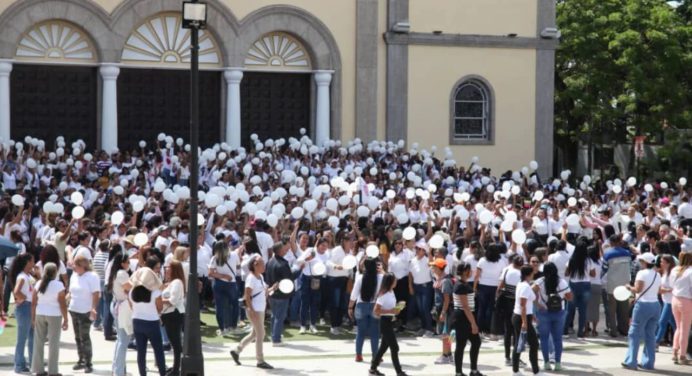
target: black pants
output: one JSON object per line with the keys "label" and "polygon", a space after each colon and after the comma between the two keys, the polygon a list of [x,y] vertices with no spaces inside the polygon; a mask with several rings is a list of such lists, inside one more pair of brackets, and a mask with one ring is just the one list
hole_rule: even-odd
{"label": "black pants", "polygon": [[511,349],[513,341],[516,338],[514,334],[513,323],[512,325],[513,309],[515,304],[515,300],[502,296],[497,299],[500,299],[500,304],[498,312],[501,319],[504,330],[504,341],[505,359],[510,359]]}
{"label": "black pants", "polygon": [[[397,283],[394,291],[397,302],[403,301],[408,302],[410,298],[409,288],[408,283],[408,275],[396,281]],[[399,314],[396,319],[404,326],[407,324],[408,312],[407,306],[402,309]]]}
{"label": "black pants", "polygon": [[399,348],[397,340],[394,332],[393,323],[393,317],[389,316],[382,316],[380,320],[381,342],[377,354],[372,360],[371,369],[377,369],[377,366],[382,359],[387,349],[389,349],[393,365],[397,374],[403,373],[402,371],[398,356]]}
{"label": "black pants", "polygon": [[479,334],[472,334],[471,329],[471,324],[466,317],[465,313],[460,310],[454,310],[454,328],[456,332],[456,346],[454,359],[455,363],[456,374],[461,374],[464,352],[467,342],[471,342],[470,356],[471,358],[470,363],[472,371],[477,370],[477,366],[481,341]]}
{"label": "black pants", "polygon": [[165,328],[170,343],[174,353],[174,360],[173,369],[175,375],[179,374],[181,362],[182,344],[181,333],[182,335],[182,329],[184,322],[184,315],[177,310],[167,313],[161,315],[161,320]]}
{"label": "black pants", "polygon": [[[538,361],[538,347],[539,345],[537,335],[532,323],[533,321],[533,315],[527,315],[527,343],[529,347],[529,357],[532,369],[534,374],[539,372]],[[520,315],[514,314],[512,318],[512,322],[514,330],[515,339],[514,344],[514,351],[512,355],[512,362],[513,372],[519,372],[519,365],[520,353],[517,353],[518,340],[520,336],[522,328],[522,320]]]}

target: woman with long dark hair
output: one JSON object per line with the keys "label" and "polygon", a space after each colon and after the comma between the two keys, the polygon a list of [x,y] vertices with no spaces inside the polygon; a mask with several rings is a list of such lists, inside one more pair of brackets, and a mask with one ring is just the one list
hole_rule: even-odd
{"label": "woman with long dark hair", "polygon": [[[131,286],[129,281],[130,275],[130,259],[123,251],[114,256],[108,281],[107,287],[113,298],[112,310],[115,321],[116,331],[117,335],[112,366],[114,376],[125,376],[125,363],[128,344],[130,340],[132,330],[131,323],[125,316],[131,315],[131,311],[130,306],[127,301],[129,291]],[[130,324],[127,330],[125,323]]]}
{"label": "woman with long dark hair", "polygon": [[456,269],[457,282],[454,287],[453,301],[454,309],[454,329],[456,333],[456,347],[454,356],[456,376],[463,376],[462,367],[464,351],[467,342],[471,342],[470,357],[470,363],[471,371],[470,376],[484,376],[477,368],[478,358],[481,345],[481,339],[479,333],[479,329],[475,317],[475,302],[473,289],[465,282],[470,277],[472,269],[470,264],[464,262],[460,262]]}
{"label": "woman with long dark hair", "polygon": [[58,269],[55,263],[50,262],[45,264],[41,280],[36,285],[33,293],[32,308],[32,315],[34,319],[34,345],[32,365],[32,372],[38,375],[45,374],[44,361],[44,344],[48,342],[49,351],[48,356],[48,375],[58,375],[58,361],[60,350],[60,340],[61,330],[66,331],[68,327],[68,320],[65,287],[62,282],[57,279]]}
{"label": "woman with long dark hair", "polygon": [[602,299],[602,287],[601,272],[603,264],[601,248],[597,245],[592,245],[587,248],[588,256],[596,270],[595,276],[590,276],[590,284],[591,292],[587,307],[587,326],[584,334],[594,337],[598,336],[597,328],[600,314],[600,303]]}
{"label": "woman with long dark hair", "polygon": [[48,263],[52,263],[56,265],[58,269],[56,276],[55,275],[56,280],[60,280],[64,286],[68,286],[68,276],[66,266],[60,258],[58,250],[52,245],[46,245],[41,251],[40,256],[40,260],[36,263],[36,267],[38,270],[40,275],[42,276],[44,272],[44,266],[48,264]]}
{"label": "woman with long dark hair", "polygon": [[537,295],[537,310],[536,315],[538,319],[538,331],[540,339],[540,344],[544,362],[544,370],[550,370],[550,350],[554,348],[555,358],[555,365],[554,370],[558,371],[562,370],[561,359],[563,347],[562,336],[566,314],[564,300],[568,301],[572,299],[572,295],[567,281],[559,276],[557,267],[553,263],[547,262],[543,268],[543,277],[536,280],[533,286],[533,290]]}
{"label": "woman with long dark hair", "polygon": [[[32,363],[33,347],[33,329],[31,313],[33,294],[32,274],[34,267],[33,256],[29,253],[22,253],[15,257],[9,271],[9,283],[13,290],[15,305],[15,316],[17,320],[17,341],[15,346],[14,363],[14,367],[15,373],[27,373],[30,371],[28,365]],[[25,357],[25,348],[28,342],[28,363]]]}
{"label": "woman with long dark hair", "polygon": [[351,294],[348,312],[351,319],[355,320],[357,324],[357,330],[355,343],[356,347],[356,362],[363,362],[362,352],[363,344],[366,336],[370,336],[372,354],[374,357],[378,350],[379,326],[378,318],[373,315],[374,305],[376,298],[376,293],[379,289],[382,281],[383,275],[378,272],[376,259],[366,258],[363,263],[364,267],[363,274],[360,274],[356,277]]}
{"label": "woman with long dark hair", "polygon": [[478,309],[479,327],[482,333],[491,334],[491,326],[495,304],[496,294],[502,270],[507,266],[507,262],[501,253],[502,249],[498,244],[491,244],[486,247],[485,256],[481,258],[478,264],[474,284],[474,291],[478,296]]}
{"label": "woman with long dark hair", "polygon": [[578,238],[576,244],[575,249],[571,257],[566,270],[566,275],[569,279],[569,285],[574,297],[573,301],[568,304],[568,316],[565,328],[566,333],[574,319],[577,309],[579,314],[577,335],[579,339],[585,337],[586,313],[591,294],[591,284],[590,279],[596,276],[596,267],[588,255],[587,246],[587,242],[585,238]]}
{"label": "woman with long dark hair", "polygon": [[370,375],[385,376],[377,368],[381,362],[385,352],[389,349],[393,365],[396,372],[397,376],[405,376],[407,375],[401,368],[398,356],[399,348],[392,321],[400,310],[397,306],[396,298],[393,291],[397,281],[393,273],[386,273],[382,279],[382,282],[375,305],[374,314],[380,318],[381,343],[377,353],[371,362],[369,373]]}
{"label": "woman with long dark hair", "polygon": [[533,374],[539,373],[538,358],[538,341],[536,332],[533,325],[534,303],[536,299],[536,295],[532,289],[531,284],[535,272],[531,266],[523,266],[521,269],[521,282],[517,285],[516,292],[516,297],[512,320],[515,338],[512,359],[512,368],[514,373],[518,375],[519,369],[519,362],[520,354],[517,350],[520,337],[522,332],[526,333],[526,339],[529,346],[529,357]]}
{"label": "woman with long dark hair", "polygon": [[674,334],[676,326],[672,311],[672,293],[673,289],[671,272],[676,265],[675,260],[672,255],[665,254],[660,256],[660,266],[659,270],[661,275],[661,285],[659,293],[660,293],[663,304],[661,315],[658,322],[658,327],[656,335],[656,341],[657,345],[661,342],[666,333],[669,326]]}
{"label": "woman with long dark hair", "polygon": [[511,265],[503,269],[497,291],[497,296],[496,313],[500,315],[504,330],[504,344],[506,365],[511,365],[511,350],[513,334],[512,319],[516,296],[516,287],[521,280],[521,274],[520,270],[524,263],[524,259],[519,254],[513,254],[510,258]]}

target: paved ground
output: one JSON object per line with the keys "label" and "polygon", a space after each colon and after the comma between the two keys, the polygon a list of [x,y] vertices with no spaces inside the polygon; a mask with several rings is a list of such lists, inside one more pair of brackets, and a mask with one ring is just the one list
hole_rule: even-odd
{"label": "paved ground", "polygon": [[[229,350],[237,344],[229,339],[228,343],[213,343],[204,345],[206,375],[346,375],[351,376],[367,374],[368,364],[354,362],[354,345],[352,340],[317,340],[288,343],[286,347],[274,348],[269,343],[265,343],[265,359],[277,368],[269,372],[254,368],[254,346],[249,346],[241,356],[242,366],[235,366],[228,355]],[[632,371],[623,370],[620,365],[626,351],[624,342],[602,338],[585,341],[567,340],[563,363],[566,369],[561,375],[633,375]],[[454,374],[453,365],[435,365],[434,360],[438,356],[441,345],[438,339],[410,338],[400,338],[400,355],[405,371],[411,375],[437,376]],[[482,372],[489,375],[511,375],[511,370],[504,365],[504,357],[501,343],[486,341],[482,345],[479,363]],[[95,375],[110,375],[111,363],[114,343],[104,341],[101,332],[93,332]],[[672,363],[669,348],[661,348],[656,364],[657,370],[653,372],[638,371],[636,375],[692,375],[692,366],[679,366]],[[60,370],[64,375],[81,374],[70,369],[77,356],[71,331],[63,332]],[[11,375],[14,348],[0,347],[0,375]],[[127,357],[129,373],[136,375],[136,353],[130,349]],[[381,369],[386,375],[395,375],[387,355]],[[148,356],[150,370],[155,370],[151,352]],[[167,354],[167,365],[172,364],[172,352]],[[463,370],[468,373],[467,353]],[[370,359],[370,353],[366,350],[366,361]],[[528,369],[526,375],[532,374]],[[522,359],[528,360],[525,354]]]}

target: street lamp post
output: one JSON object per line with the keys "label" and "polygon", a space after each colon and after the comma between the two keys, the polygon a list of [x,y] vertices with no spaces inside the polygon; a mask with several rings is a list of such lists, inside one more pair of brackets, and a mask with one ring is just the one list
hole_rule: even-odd
{"label": "street lamp post", "polygon": [[183,17],[182,28],[190,29],[191,37],[190,115],[190,162],[191,167],[190,174],[190,263],[187,293],[185,324],[185,331],[182,364],[182,376],[204,376],[204,366],[201,343],[199,297],[196,293],[198,280],[197,273],[198,225],[198,208],[197,204],[198,194],[199,167],[198,162],[199,139],[198,135],[199,111],[198,63],[199,57],[199,30],[204,28],[206,24],[206,3],[201,3],[196,0],[183,1]]}

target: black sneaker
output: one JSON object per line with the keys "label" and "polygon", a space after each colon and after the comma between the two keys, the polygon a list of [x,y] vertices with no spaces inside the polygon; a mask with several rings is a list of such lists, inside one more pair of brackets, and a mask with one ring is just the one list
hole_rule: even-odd
{"label": "black sneaker", "polygon": [[84,369],[84,373],[92,373],[93,371],[93,369],[92,365],[85,365]]}
{"label": "black sneaker", "polygon": [[376,369],[372,369],[372,367],[369,371],[369,375],[381,376],[385,376],[384,374]]}
{"label": "black sneaker", "polygon": [[470,376],[484,376],[480,371],[476,370],[472,371],[471,370]]}
{"label": "black sneaker", "polygon": [[81,370],[85,368],[85,367],[84,363],[79,362],[73,366],[72,369],[75,370]]}
{"label": "black sneaker", "polygon": [[257,364],[257,367],[263,369],[274,369],[274,367],[267,363],[263,361],[263,362]]}
{"label": "black sneaker", "polygon": [[239,367],[241,364],[239,360],[239,355],[235,350],[231,350],[230,353],[230,354],[234,361]]}

